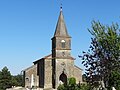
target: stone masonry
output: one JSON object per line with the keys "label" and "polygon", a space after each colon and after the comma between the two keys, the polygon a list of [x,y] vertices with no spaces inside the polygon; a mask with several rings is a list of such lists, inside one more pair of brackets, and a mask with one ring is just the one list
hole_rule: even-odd
{"label": "stone masonry", "polygon": [[71,36],[68,34],[66,26],[64,20],[63,14],[61,8],[60,13],[56,27],[56,29],[53,38],[51,39],[52,41],[52,52],[51,54],[44,57],[40,59],[35,61],[33,66],[30,67],[24,70],[24,82],[25,88],[32,88],[32,87],[45,89],[48,90],[57,89],[58,85],[62,83],[67,84],[67,79],[71,77],[75,77],[77,82],[78,83],[82,83],[82,69],[75,65],[74,64],[75,59],[72,57],[71,52]]}

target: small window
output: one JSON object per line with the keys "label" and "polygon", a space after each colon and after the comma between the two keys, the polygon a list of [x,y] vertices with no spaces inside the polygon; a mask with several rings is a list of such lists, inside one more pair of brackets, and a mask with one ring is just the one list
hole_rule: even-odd
{"label": "small window", "polygon": [[62,42],[62,48],[65,48],[65,42]]}
{"label": "small window", "polygon": [[65,48],[65,40],[61,40],[61,44],[62,48]]}
{"label": "small window", "polygon": [[24,78],[27,80],[25,81],[29,81],[29,78],[28,77]]}
{"label": "small window", "polygon": [[71,48],[71,41],[69,39],[69,48]]}

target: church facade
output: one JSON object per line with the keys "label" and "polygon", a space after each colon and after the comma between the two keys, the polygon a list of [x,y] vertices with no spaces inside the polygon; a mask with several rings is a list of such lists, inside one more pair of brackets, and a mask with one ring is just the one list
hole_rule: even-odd
{"label": "church facade", "polygon": [[68,34],[66,26],[64,21],[64,17],[63,15],[62,8],[60,12],[60,13],[56,27],[56,29],[53,38],[51,39],[52,41],[52,50],[51,54],[44,57],[34,62],[33,63],[35,64],[30,67],[24,70],[24,84],[26,88],[30,88],[34,86],[34,87],[43,88],[54,88],[56,89],[59,85],[64,83],[65,84],[67,83],[67,79],[71,77],[75,77],[77,83],[82,82],[82,69],[75,65],[74,64],[75,59],[71,56],[71,36]]}

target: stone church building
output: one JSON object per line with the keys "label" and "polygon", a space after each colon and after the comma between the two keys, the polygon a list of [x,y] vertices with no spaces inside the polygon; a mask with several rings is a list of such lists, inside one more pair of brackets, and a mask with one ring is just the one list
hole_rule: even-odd
{"label": "stone church building", "polygon": [[75,77],[77,83],[82,82],[82,69],[75,65],[74,64],[75,59],[72,57],[71,52],[71,37],[68,33],[64,20],[62,9],[61,8],[60,13],[56,27],[54,35],[51,40],[52,40],[52,47],[51,54],[44,57],[36,61],[34,61],[32,66],[24,70],[24,83],[25,87],[30,88],[34,86],[34,87],[43,88],[54,88],[56,89],[59,85],[60,84],[67,83],[67,79],[71,77]]}

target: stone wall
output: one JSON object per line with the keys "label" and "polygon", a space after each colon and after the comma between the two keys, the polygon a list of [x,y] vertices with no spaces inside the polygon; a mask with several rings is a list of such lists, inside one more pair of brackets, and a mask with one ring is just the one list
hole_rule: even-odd
{"label": "stone wall", "polygon": [[45,59],[45,83],[44,88],[52,88],[52,60],[50,59]]}
{"label": "stone wall", "polygon": [[82,83],[82,69],[81,69],[78,67],[74,65],[74,76],[76,79],[76,83],[80,83],[78,82]]}
{"label": "stone wall", "polygon": [[[39,82],[39,77],[37,75],[37,65],[34,65],[28,68],[24,71],[24,77],[25,81],[24,79],[25,83],[25,87],[31,88],[31,86],[32,88],[31,83],[33,83],[33,86],[37,86],[38,88]],[[32,79],[33,77],[33,81]]]}
{"label": "stone wall", "polygon": [[45,67],[44,69],[45,65],[44,59],[42,59],[40,60],[39,61],[37,64],[38,65],[37,69],[39,77],[39,86],[40,88],[44,88],[44,83],[45,71]]}
{"label": "stone wall", "polygon": [[60,78],[60,76],[63,72],[67,77],[68,78],[75,76],[74,75],[73,71],[74,73],[74,60],[68,59],[56,59],[56,87],[60,86],[59,85],[60,79],[59,81]]}

